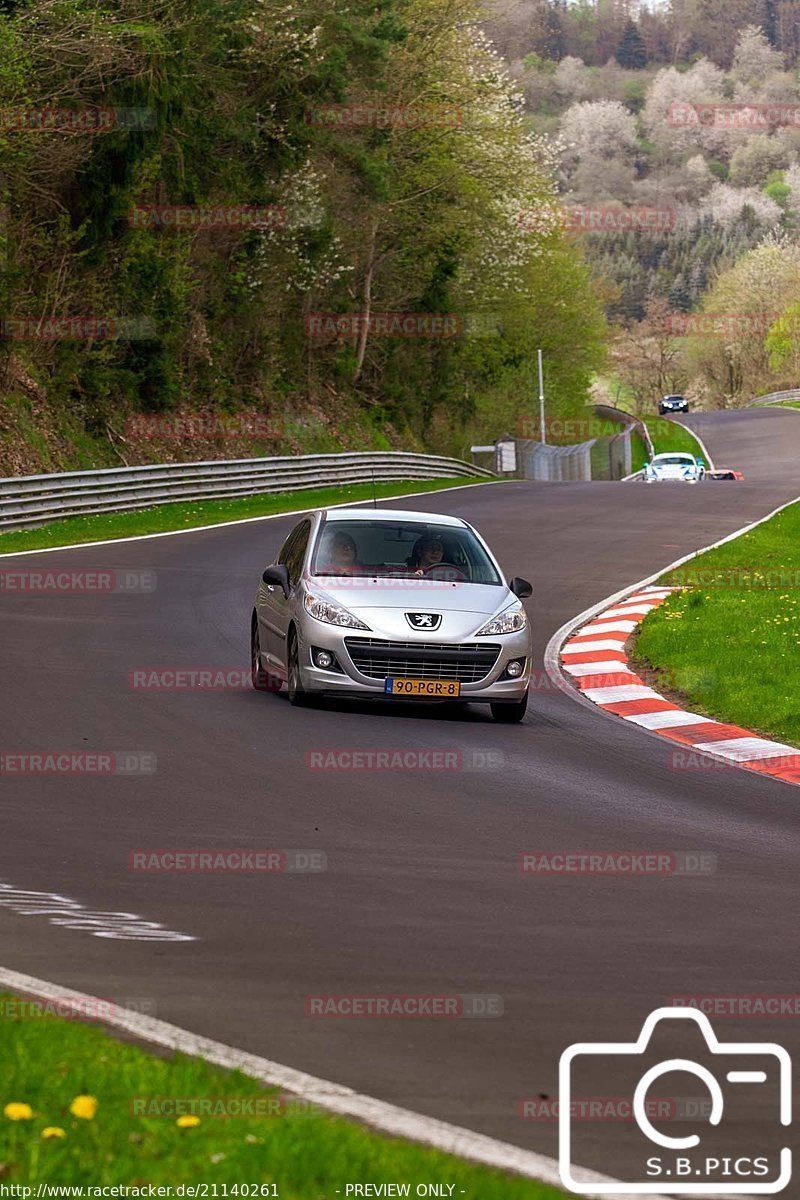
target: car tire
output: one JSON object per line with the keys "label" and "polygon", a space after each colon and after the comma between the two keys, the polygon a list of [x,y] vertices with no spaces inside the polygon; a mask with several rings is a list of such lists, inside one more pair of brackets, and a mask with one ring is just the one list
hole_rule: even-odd
{"label": "car tire", "polygon": [[260,643],[257,619],[254,615],[251,625],[251,681],[254,689],[260,691],[269,691],[269,678],[260,661]]}
{"label": "car tire", "polygon": [[287,658],[287,675],[288,697],[291,705],[300,707],[309,705],[311,699],[303,687],[300,671],[297,638],[293,629],[289,635]]}
{"label": "car tire", "polygon": [[522,700],[515,702],[505,702],[491,703],[490,707],[492,716],[494,720],[500,723],[519,723],[524,717],[527,709],[528,699],[528,694],[526,693]]}

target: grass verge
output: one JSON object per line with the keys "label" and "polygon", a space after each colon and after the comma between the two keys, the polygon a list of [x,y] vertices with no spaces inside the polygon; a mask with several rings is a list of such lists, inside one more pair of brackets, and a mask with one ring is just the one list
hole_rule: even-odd
{"label": "grass verge", "polygon": [[[307,1108],[237,1072],[228,1072],[188,1056],[154,1057],[135,1046],[114,1040],[101,1029],[31,1010],[31,1003],[0,996],[4,1018],[0,1023],[0,1178],[4,1184],[111,1185],[141,1186],[192,1183],[252,1185],[239,1195],[276,1195],[283,1200],[331,1198],[346,1182],[390,1180],[412,1184],[436,1180],[455,1184],[453,1194],[490,1200],[564,1200],[564,1193],[545,1185],[486,1169],[411,1143],[379,1136],[355,1124]],[[202,1115],[192,1127],[178,1127],[172,1104],[181,1099],[185,1115],[198,1115],[205,1100],[219,1115]],[[267,1116],[238,1115],[257,1101]],[[142,1115],[159,1111],[169,1111],[169,1116]]]}
{"label": "grass verge", "polygon": [[[21,530],[0,534],[0,554],[158,533],[219,523],[362,500],[372,501],[373,487],[371,483],[347,485],[277,494],[263,494],[231,500],[191,501],[163,505],[135,511],[90,515],[54,521],[35,529]],[[386,483],[376,483],[374,491],[377,498],[420,492],[436,491],[469,484],[470,478],[458,478]]]}
{"label": "grass verge", "polygon": [[654,445],[655,453],[687,453],[704,458],[704,454],[697,439],[688,429],[674,422],[659,416],[648,416],[641,419],[647,427]]}
{"label": "grass verge", "polygon": [[645,618],[634,646],[635,660],[666,671],[682,695],[688,708],[800,745],[800,713],[797,702],[800,686],[800,505],[796,503],[740,538],[701,555],[661,578],[660,583],[686,585]]}

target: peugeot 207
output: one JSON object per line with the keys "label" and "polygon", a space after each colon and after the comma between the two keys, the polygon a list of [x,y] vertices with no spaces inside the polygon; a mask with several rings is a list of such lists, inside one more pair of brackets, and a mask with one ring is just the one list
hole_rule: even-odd
{"label": "peugeot 207", "polygon": [[253,686],[264,691],[270,679],[287,682],[289,701],[296,706],[324,697],[374,698],[390,702],[431,700],[490,704],[493,717],[500,722],[519,722],[525,714],[531,669],[531,634],[522,600],[532,595],[532,585],[518,577],[507,582],[491,551],[475,529],[460,518],[423,513],[368,509],[338,509],[310,512],[293,527],[275,562],[264,570],[252,612],[251,637]]}

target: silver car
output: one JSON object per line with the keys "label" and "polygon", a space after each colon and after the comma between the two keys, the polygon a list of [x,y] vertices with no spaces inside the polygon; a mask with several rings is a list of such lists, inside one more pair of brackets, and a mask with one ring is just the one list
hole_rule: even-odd
{"label": "silver car", "polygon": [[531,634],[522,600],[532,595],[532,585],[516,577],[507,583],[493,555],[472,526],[459,518],[425,513],[353,508],[317,511],[303,517],[289,534],[274,564],[264,570],[251,618],[252,682],[258,690],[273,690],[285,680],[292,705],[307,703],[316,697],[350,697],[390,701],[429,700],[489,703],[496,721],[519,722],[525,714],[531,670]]}

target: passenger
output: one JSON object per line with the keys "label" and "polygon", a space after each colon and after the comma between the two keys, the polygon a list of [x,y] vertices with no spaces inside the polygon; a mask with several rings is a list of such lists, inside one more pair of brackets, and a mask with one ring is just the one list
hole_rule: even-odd
{"label": "passenger", "polygon": [[320,572],[326,574],[346,575],[360,573],[363,569],[358,561],[357,547],[353,538],[343,530],[334,533],[324,546],[321,555]]}

